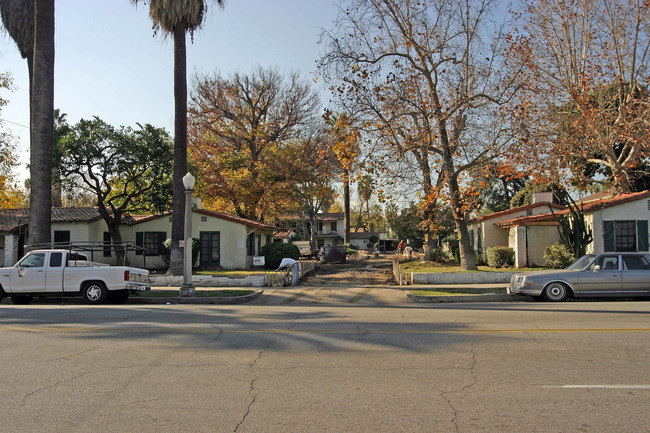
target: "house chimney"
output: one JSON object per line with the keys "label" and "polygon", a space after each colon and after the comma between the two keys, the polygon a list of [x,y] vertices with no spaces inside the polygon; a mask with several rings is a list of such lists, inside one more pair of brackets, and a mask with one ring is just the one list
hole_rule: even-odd
{"label": "house chimney", "polygon": [[192,197],[192,208],[195,209],[202,209],[202,199],[199,197]]}
{"label": "house chimney", "polygon": [[551,203],[553,202],[553,193],[551,192],[535,192],[534,194],[533,192],[533,197],[532,202],[533,204],[546,202]]}

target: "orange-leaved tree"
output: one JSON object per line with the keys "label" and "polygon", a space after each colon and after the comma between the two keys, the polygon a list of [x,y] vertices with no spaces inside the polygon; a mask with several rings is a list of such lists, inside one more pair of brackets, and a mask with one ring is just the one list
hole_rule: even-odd
{"label": "orange-leaved tree", "polygon": [[524,67],[528,76],[526,89],[513,113],[519,122],[522,142],[528,145],[527,157],[531,162],[535,156],[542,167],[547,169],[554,160],[558,173],[567,168],[574,170],[570,180],[580,186],[598,183],[614,187],[620,192],[631,192],[635,179],[648,175],[647,164],[650,157],[650,143],[647,139],[649,131],[650,103],[648,88],[650,76],[650,2],[637,0],[525,0],[522,11],[517,14],[518,30],[511,38],[510,64]]}
{"label": "orange-leaved tree", "polygon": [[219,203],[207,203],[214,206],[225,206],[240,216],[257,220],[268,220],[280,213],[290,199],[292,189],[295,184],[294,174],[290,170],[295,148],[303,140],[317,120],[318,97],[311,85],[296,73],[286,75],[274,68],[258,67],[249,74],[236,73],[226,78],[217,74],[197,75],[193,81],[190,109],[190,151],[200,172],[201,188],[205,195],[218,199]]}
{"label": "orange-leaved tree", "polygon": [[351,0],[342,5],[343,13],[339,14],[333,29],[322,34],[326,50],[320,61],[321,71],[326,81],[330,82],[341,104],[348,107],[369,127],[374,154],[382,157],[385,164],[410,159],[420,181],[419,195],[429,217],[433,215],[437,201],[443,198],[451,205],[456,229],[460,242],[461,268],[476,269],[470,244],[467,223],[468,202],[474,199],[467,174],[472,168],[507,154],[511,133],[508,124],[499,117],[499,107],[517,91],[516,74],[502,68],[505,38],[502,27],[492,28],[492,14],[498,4],[492,0],[450,1],[382,0]]}

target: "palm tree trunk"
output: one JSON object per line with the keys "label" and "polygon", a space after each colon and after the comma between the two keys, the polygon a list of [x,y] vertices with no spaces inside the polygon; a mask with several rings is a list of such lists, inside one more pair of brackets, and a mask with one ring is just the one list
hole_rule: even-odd
{"label": "palm tree trunk", "polygon": [[51,241],[51,182],[52,160],[52,146],[54,91],[54,0],[35,0],[35,28],[33,74],[31,86],[30,117],[30,178],[31,186],[28,243],[46,243]]}
{"label": "palm tree trunk", "polygon": [[186,26],[179,25],[174,31],[174,83],[175,117],[174,159],[173,176],[172,232],[171,237],[172,241],[170,255],[170,271],[172,275],[183,275],[183,251],[179,245],[180,240],[184,239],[184,226],[185,194],[182,179],[187,172],[187,87],[186,64]]}
{"label": "palm tree trunk", "polygon": [[350,244],[350,185],[348,177],[348,173],[345,173],[344,180],[344,223],[345,227],[344,238],[344,244]]}

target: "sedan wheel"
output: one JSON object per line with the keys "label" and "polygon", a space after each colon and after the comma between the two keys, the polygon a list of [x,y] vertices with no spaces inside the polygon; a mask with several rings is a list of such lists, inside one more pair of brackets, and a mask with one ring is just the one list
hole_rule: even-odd
{"label": "sedan wheel", "polygon": [[82,294],[85,302],[89,304],[101,304],[105,302],[108,295],[108,291],[104,284],[100,282],[89,282],[83,287]]}
{"label": "sedan wheel", "polygon": [[566,286],[562,283],[551,283],[544,289],[543,294],[544,299],[548,301],[558,302],[565,300],[568,296],[568,290]]}

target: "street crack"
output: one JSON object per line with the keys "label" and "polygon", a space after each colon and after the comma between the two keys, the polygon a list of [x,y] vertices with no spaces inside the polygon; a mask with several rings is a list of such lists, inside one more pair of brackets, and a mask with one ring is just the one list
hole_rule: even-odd
{"label": "street crack", "polygon": [[269,349],[270,346],[267,346],[259,352],[256,357],[249,365],[250,370],[253,377],[250,383],[248,394],[252,397],[245,412],[240,421],[236,426],[233,432],[237,432],[239,428],[243,425],[251,411],[256,399],[258,393],[258,389],[256,387],[256,383],[259,379],[256,374],[255,369],[256,364],[261,358],[264,352]]}

